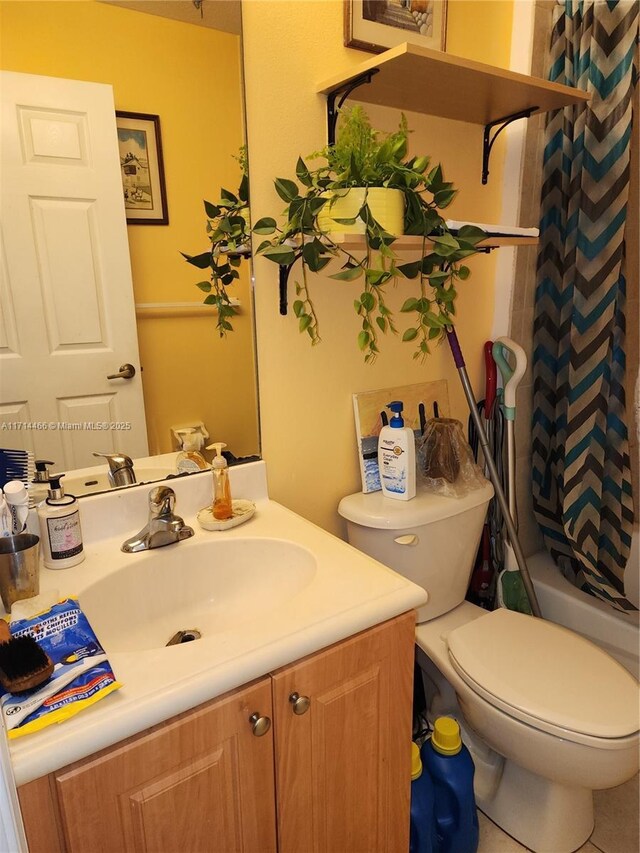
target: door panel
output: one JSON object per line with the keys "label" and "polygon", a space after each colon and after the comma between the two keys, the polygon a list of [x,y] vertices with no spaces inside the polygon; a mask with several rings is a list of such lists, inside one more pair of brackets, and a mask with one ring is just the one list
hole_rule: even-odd
{"label": "door panel", "polygon": [[[358,853],[405,853],[409,845],[410,751],[415,614],[406,614],[273,674],[276,731],[276,782],[278,793],[278,832],[280,853],[343,851]],[[293,692],[311,698],[308,712],[296,716],[290,698]],[[379,720],[389,721],[383,727]]]}
{"label": "door panel", "polygon": [[[203,853],[256,853],[276,853],[272,731],[261,737],[253,736],[249,717],[256,711],[271,717],[271,681],[267,678],[175,719],[149,732],[53,774],[66,853],[130,851],[134,853],[162,853],[182,850]],[[22,805],[31,853],[45,853],[33,824],[37,824],[37,816],[24,813],[30,801],[24,798]]]}
{"label": "door panel", "polygon": [[[0,446],[32,449],[37,455],[54,460],[57,469],[95,465],[92,450],[125,452],[134,457],[147,455],[148,450],[126,225],[112,88],[106,85],[2,71],[2,234],[0,354],[0,411],[3,421],[18,409],[40,425],[27,436],[12,430],[2,430]],[[133,380],[107,380],[126,361],[138,370]],[[83,414],[66,433],[58,424],[67,422],[70,405]],[[92,428],[101,422],[131,424],[126,430]]]}

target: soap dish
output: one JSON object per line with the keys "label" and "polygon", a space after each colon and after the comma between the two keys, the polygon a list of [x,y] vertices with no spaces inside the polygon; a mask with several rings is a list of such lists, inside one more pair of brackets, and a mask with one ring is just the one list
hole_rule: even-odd
{"label": "soap dish", "polygon": [[213,515],[211,506],[205,507],[198,511],[197,518],[199,525],[206,530],[224,530],[232,528],[243,523],[251,518],[255,512],[256,507],[252,501],[246,500],[232,500],[232,508],[233,514],[230,519],[222,520],[215,519]]}

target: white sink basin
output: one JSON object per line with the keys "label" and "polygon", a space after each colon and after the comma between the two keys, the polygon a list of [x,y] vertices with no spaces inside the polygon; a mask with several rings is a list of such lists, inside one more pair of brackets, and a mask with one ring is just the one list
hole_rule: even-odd
{"label": "white sink basin", "polygon": [[[80,500],[86,560],[63,571],[41,569],[40,592],[56,600],[70,596],[77,597],[107,655],[121,689],[58,726],[10,742],[14,774],[19,786],[41,777],[368,628],[423,604],[427,598],[425,591],[282,506],[268,499],[264,461],[230,468],[232,495],[256,502],[256,513],[244,524],[225,531],[206,531],[199,528],[196,513],[211,502],[211,476],[206,472],[167,481],[176,494],[176,512],[196,531],[194,536],[179,543],[141,553],[122,553],[121,544],[139,530],[147,520],[149,487],[115,489]],[[165,648],[174,633],[187,629],[200,630],[202,639]],[[165,461],[163,457],[139,461],[136,471]],[[166,459],[175,468],[175,455]]]}
{"label": "white sink basin", "polygon": [[290,541],[261,538],[237,538],[230,540],[192,542],[188,552],[180,545],[172,545],[145,553],[136,563],[119,569],[86,588],[79,597],[80,604],[90,621],[102,645],[110,651],[140,651],[164,647],[178,630],[196,629],[206,639],[253,621],[289,600],[312,582],[317,570],[316,560],[309,550]]}
{"label": "white sink basin", "polygon": [[[112,487],[109,481],[106,471],[85,469],[80,473],[73,472],[64,478],[63,485],[65,492],[77,496],[81,496],[111,489]],[[151,483],[165,478],[170,474],[175,473],[175,469],[170,469],[165,466],[161,467],[138,468],[134,464],[134,469],[137,483]]]}

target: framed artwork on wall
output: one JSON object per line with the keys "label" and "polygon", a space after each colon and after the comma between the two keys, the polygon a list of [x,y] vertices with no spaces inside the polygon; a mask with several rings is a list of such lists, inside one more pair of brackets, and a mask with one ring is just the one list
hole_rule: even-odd
{"label": "framed artwork on wall", "polygon": [[447,0],[344,0],[344,45],[374,53],[380,53],[401,43],[408,42],[430,48],[444,51],[446,44],[446,32]]}
{"label": "framed artwork on wall", "polygon": [[127,224],[168,225],[168,215],[159,116],[155,115],[121,111],[116,111],[116,123]]}

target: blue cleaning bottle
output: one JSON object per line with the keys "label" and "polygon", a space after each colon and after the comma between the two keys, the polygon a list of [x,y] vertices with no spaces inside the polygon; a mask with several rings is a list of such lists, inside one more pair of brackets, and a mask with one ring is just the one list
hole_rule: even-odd
{"label": "blue cleaning bottle", "polygon": [[479,827],[473,787],[474,767],[473,761],[466,747],[462,744],[459,725],[453,718],[440,717],[435,720],[432,737],[423,744],[421,752],[422,763],[432,779],[434,788],[434,814],[436,826],[438,853],[474,853],[478,850]]}
{"label": "blue cleaning bottle", "polygon": [[418,746],[412,742],[411,796],[410,815],[410,853],[437,853],[436,838],[436,827],[434,819],[434,790],[433,783],[427,771],[423,767]]}

